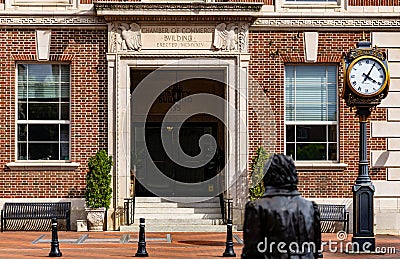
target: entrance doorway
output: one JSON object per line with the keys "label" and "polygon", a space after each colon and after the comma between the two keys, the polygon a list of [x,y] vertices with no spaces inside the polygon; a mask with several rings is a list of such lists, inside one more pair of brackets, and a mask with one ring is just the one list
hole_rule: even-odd
{"label": "entrance doorway", "polygon": [[[147,170],[151,170],[150,163],[154,163],[157,169],[166,176],[173,180],[184,183],[198,183],[206,181],[216,176],[223,167],[225,163],[225,128],[222,122],[214,116],[206,114],[195,114],[182,123],[181,121],[170,122],[164,126],[162,123],[165,115],[179,99],[195,94],[203,93],[212,94],[225,98],[225,84],[217,81],[204,78],[199,78],[198,77],[179,82],[174,85],[169,87],[163,92],[159,96],[154,102],[146,119],[144,134],[145,136],[145,146],[150,156],[139,160],[135,167],[136,174],[145,177]],[[138,136],[142,131],[132,120],[131,125],[131,133],[133,154],[138,158],[143,157],[139,147],[143,147],[143,143],[139,143]],[[200,139],[204,134],[209,134],[214,138],[215,142],[205,142],[205,151],[209,146],[212,151],[205,161],[194,160],[193,158],[200,154],[201,150],[199,144]],[[131,70],[131,94],[142,79],[152,72],[151,70]],[[178,146],[171,148],[175,153],[177,160],[184,163],[178,163],[169,157],[163,146],[162,137],[168,138],[169,142]],[[140,183],[140,178],[135,183],[135,196],[154,196],[154,194]],[[183,71],[171,70],[163,73],[165,77],[172,76],[176,76],[176,73],[194,73],[198,75],[200,71]],[[208,73],[219,73],[223,81],[224,74],[223,70],[213,71],[203,71],[204,76]],[[187,161],[183,157],[179,157],[178,144],[184,153],[191,158]],[[169,186],[162,186],[159,184],[151,188],[172,188]],[[190,98],[181,105],[190,105]],[[190,166],[190,164],[200,164],[204,164],[199,167]],[[207,188],[220,188],[220,186],[211,186]],[[163,77],[157,82],[162,83]],[[179,190],[175,193],[179,197]],[[178,88],[179,93],[176,92]]]}

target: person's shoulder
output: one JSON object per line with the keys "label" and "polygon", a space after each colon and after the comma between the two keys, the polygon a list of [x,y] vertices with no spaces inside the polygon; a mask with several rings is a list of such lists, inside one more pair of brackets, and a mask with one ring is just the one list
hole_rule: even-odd
{"label": "person's shoulder", "polygon": [[247,208],[245,209],[249,209],[258,207],[257,202],[257,200],[253,200],[255,201],[249,201],[247,202],[245,207]]}
{"label": "person's shoulder", "polygon": [[263,203],[265,202],[264,199],[260,198],[262,199],[252,200],[254,201],[248,201],[246,204],[246,210],[250,210],[252,209],[257,210],[261,207],[263,207]]}
{"label": "person's shoulder", "polygon": [[315,207],[318,205],[313,201],[309,200],[301,196],[299,196],[297,197],[299,202],[301,202],[303,206],[308,207]]}

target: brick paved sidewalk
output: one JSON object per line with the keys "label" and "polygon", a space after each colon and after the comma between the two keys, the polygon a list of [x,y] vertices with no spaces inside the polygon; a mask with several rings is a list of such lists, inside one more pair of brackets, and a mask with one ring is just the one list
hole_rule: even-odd
{"label": "brick paved sidewalk", "polygon": [[[69,232],[59,231],[60,249],[63,255],[62,258],[131,258],[136,254],[138,233],[108,232]],[[150,258],[222,258],[222,254],[225,249],[225,233],[176,233],[146,233],[147,249]],[[4,232],[0,234],[0,259],[17,258],[43,258],[47,257],[50,250],[51,232]],[[352,255],[341,253],[324,252],[324,258],[342,258],[346,259],[359,258],[381,258],[385,259],[392,258],[400,258],[400,236],[381,235],[377,235],[376,238],[377,247],[386,248],[394,247],[396,250],[396,254],[373,255]],[[240,258],[242,246],[240,243],[242,237],[242,233],[237,232],[234,241],[234,248],[238,258]],[[323,234],[323,241],[338,241],[335,234]],[[351,241],[350,236],[347,240]],[[326,245],[325,250],[329,249]]]}

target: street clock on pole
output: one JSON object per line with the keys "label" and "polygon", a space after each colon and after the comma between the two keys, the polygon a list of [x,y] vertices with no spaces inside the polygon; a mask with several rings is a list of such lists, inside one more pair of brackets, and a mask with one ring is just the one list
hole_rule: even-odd
{"label": "street clock on pole", "polygon": [[347,54],[344,54],[342,62],[343,64],[344,75],[342,95],[349,107],[373,107],[380,104],[381,100],[385,98],[388,92],[390,79],[388,66],[385,53],[381,50],[375,47],[374,48],[364,47],[361,43],[359,48],[350,50]]}

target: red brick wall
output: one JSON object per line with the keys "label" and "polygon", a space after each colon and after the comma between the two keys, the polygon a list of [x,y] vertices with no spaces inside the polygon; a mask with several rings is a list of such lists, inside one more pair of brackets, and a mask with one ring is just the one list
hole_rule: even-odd
{"label": "red brick wall", "polygon": [[348,5],[351,6],[398,6],[400,5],[400,1],[398,0],[349,0]]}
{"label": "red brick wall", "polygon": [[14,162],[15,154],[15,65],[20,60],[36,61],[35,30],[7,29],[0,29],[0,36],[0,87],[0,120],[1,124],[0,131],[0,144],[3,148],[0,154],[0,162],[3,166],[0,170],[0,198],[66,198],[83,197],[88,157],[95,153],[99,148],[107,148],[107,75],[106,51],[107,32],[94,30],[52,30],[50,54],[52,60],[69,60],[71,68],[71,161],[80,163],[79,169],[71,171],[17,171],[6,168],[5,163]]}
{"label": "red brick wall", "polygon": [[[275,128],[276,132],[275,153],[284,153],[284,64],[304,63],[304,45],[302,32],[281,32],[269,31],[261,32],[251,31],[249,37],[249,49],[251,54],[250,69],[250,75],[257,84],[250,84],[249,95],[249,151],[250,157],[254,156],[257,147],[270,143],[272,139],[262,128],[262,122],[273,118],[276,124]],[[339,155],[340,162],[348,164],[347,170],[327,171],[299,171],[299,190],[307,197],[351,197],[351,188],[357,175],[358,165],[358,141],[359,127],[358,120],[355,116],[355,111],[345,107],[344,101],[340,98],[339,111],[340,144]],[[320,32],[317,62],[339,65],[339,78],[343,78],[340,63],[342,53],[354,47],[354,44],[362,38],[362,32]],[[386,141],[380,137],[368,140],[369,150],[386,150]],[[385,170],[375,170],[370,171],[373,180],[386,180]],[[386,120],[386,113],[384,109],[378,109],[373,112],[372,120]],[[339,90],[343,85],[339,79]],[[279,55],[273,55],[277,50]],[[273,113],[266,111],[272,109]]]}

